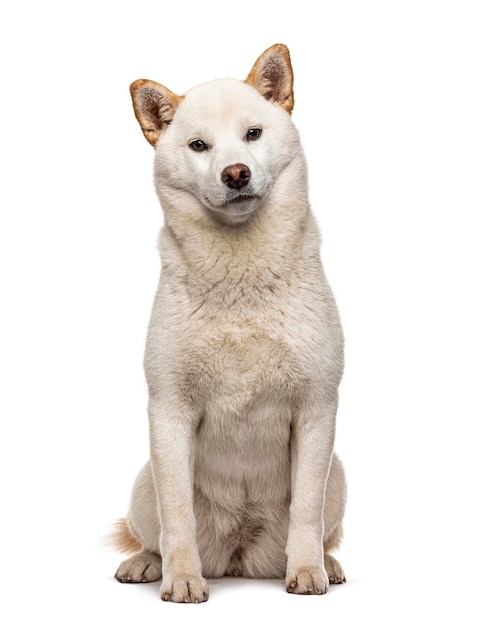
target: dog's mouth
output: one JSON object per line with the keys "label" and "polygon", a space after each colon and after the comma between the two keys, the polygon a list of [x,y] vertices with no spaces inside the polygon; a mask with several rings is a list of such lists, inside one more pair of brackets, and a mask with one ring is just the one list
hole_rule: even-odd
{"label": "dog's mouth", "polygon": [[258,208],[261,196],[257,194],[247,193],[237,193],[236,195],[229,197],[220,204],[211,203],[208,197],[205,197],[205,200],[208,204],[208,208],[212,210],[218,218],[226,223],[235,224],[241,223],[247,220],[251,214],[255,212]]}
{"label": "dog's mouth", "polygon": [[227,208],[236,204],[240,204],[250,202],[259,199],[259,196],[255,194],[239,194],[231,198],[227,199],[223,205],[223,208]]}

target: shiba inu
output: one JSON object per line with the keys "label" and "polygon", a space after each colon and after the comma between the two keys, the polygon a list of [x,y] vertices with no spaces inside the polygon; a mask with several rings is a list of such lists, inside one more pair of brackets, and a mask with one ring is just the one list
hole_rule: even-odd
{"label": "shiba inu", "polygon": [[340,545],[346,496],[344,469],[333,451],[339,386],[343,370],[343,336],[337,308],[321,266],[319,231],[309,205],[305,157],[291,115],[294,103],[292,70],[288,48],[277,43],[259,57],[245,80],[221,79],[202,84],[180,96],[151,80],[138,80],[130,86],[136,116],[149,143],[155,148],[154,177],[165,220],[160,239],[161,276],[151,315],[145,357],[145,369],[149,392],[150,459],[136,479],[127,518],[120,521],[113,540],[121,550],[136,553],[120,565],[115,577],[122,582],[146,582],[161,579],[160,596],[165,601],[200,603],[209,599],[206,577],[239,576],[263,578],[284,577],[287,591],[296,594],[325,594],[329,584],[345,582],[343,570],[331,553]]}

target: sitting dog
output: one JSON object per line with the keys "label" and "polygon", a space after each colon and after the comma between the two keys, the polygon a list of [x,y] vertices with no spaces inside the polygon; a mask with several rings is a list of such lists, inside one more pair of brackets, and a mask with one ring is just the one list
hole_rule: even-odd
{"label": "sitting dog", "polygon": [[245,81],[221,78],[198,86],[180,96],[151,80],[138,80],[130,86],[136,116],[147,140],[155,149],[154,178],[165,219],[160,239],[161,275],[149,326],[144,364],[149,392],[150,459],[136,479],[127,518],[120,521],[114,538],[119,549],[137,553],[121,564],[115,576],[121,582],[148,582],[162,578],[160,594],[164,601],[203,603],[209,597],[206,577],[239,576],[261,578],[286,577],[286,591],[296,594],[325,594],[329,584],[345,582],[343,569],[330,553],[340,545],[346,494],[344,470],[333,450],[339,386],[343,369],[343,335],[337,309],[321,265],[319,231],[309,206],[306,165],[297,130],[290,118],[294,103],[292,71],[288,47],[277,43],[260,55]]}

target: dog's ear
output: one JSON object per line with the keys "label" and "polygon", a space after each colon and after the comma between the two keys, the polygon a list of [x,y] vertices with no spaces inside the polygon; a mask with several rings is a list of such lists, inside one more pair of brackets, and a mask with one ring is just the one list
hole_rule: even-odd
{"label": "dog's ear", "polygon": [[256,61],[245,81],[248,84],[256,88],[265,98],[278,104],[289,113],[291,113],[294,105],[293,82],[293,72],[288,48],[282,44],[275,44],[266,50]]}
{"label": "dog's ear", "polygon": [[185,96],[179,96],[160,84],[150,80],[141,79],[136,81],[131,84],[130,89],[135,115],[148,142],[155,147],[160,136],[171,122],[174,116],[176,109]]}

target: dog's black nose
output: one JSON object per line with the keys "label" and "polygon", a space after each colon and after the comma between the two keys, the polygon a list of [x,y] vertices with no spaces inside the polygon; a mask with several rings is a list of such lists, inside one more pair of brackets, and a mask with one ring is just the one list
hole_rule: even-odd
{"label": "dog's black nose", "polygon": [[240,189],[248,183],[250,179],[251,173],[248,167],[243,164],[239,163],[227,167],[223,170],[221,176],[222,182],[232,189]]}

